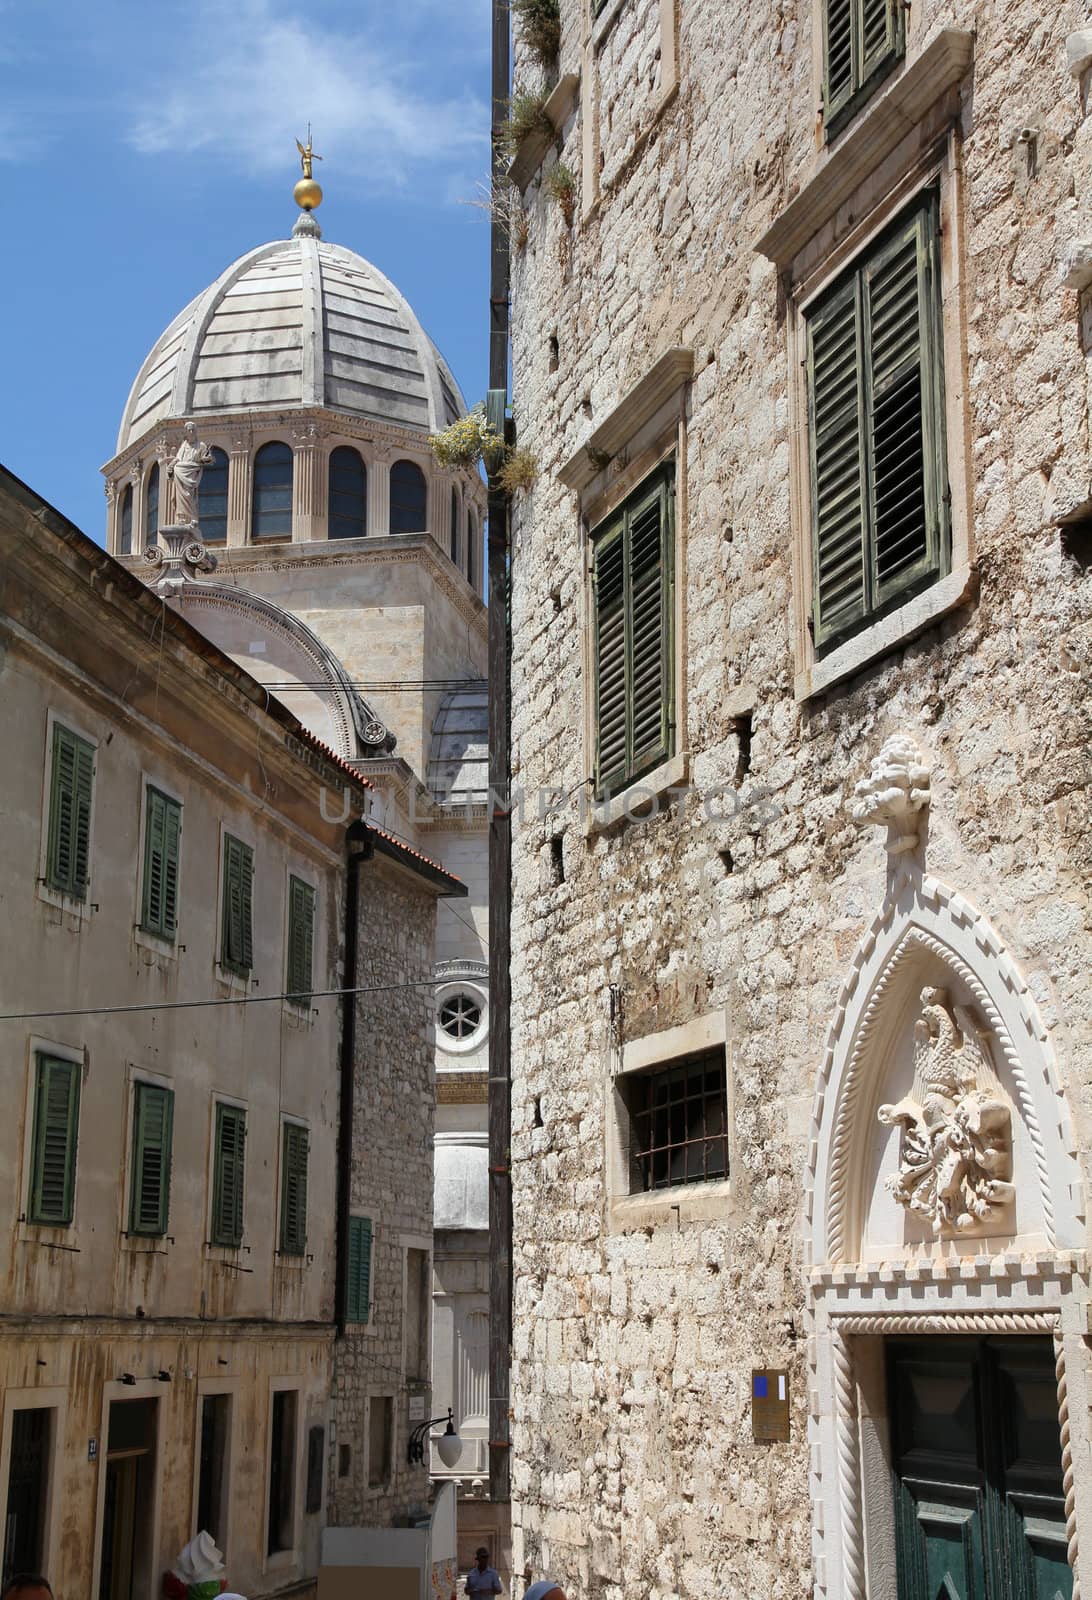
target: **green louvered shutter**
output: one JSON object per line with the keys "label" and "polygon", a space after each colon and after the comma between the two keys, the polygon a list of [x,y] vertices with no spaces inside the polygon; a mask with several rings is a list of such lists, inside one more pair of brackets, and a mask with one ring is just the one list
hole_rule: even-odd
{"label": "green louvered shutter", "polygon": [[253,852],[251,848],[233,836],[224,834],[224,861],[221,965],[243,976],[249,975],[253,962],[252,908]]}
{"label": "green louvered shutter", "polygon": [[79,900],[85,899],[89,877],[89,851],[94,763],[94,747],[56,722],[53,733],[46,877],[48,885]]}
{"label": "green louvered shutter", "polygon": [[349,1223],[348,1276],[346,1316],[349,1322],[364,1323],[369,1322],[372,1239],[372,1223],[369,1217],[352,1216]]}
{"label": "green louvered shutter", "polygon": [[75,1173],[79,1110],[81,1067],[76,1063],[41,1055],[36,1058],[36,1086],[32,1151],[32,1166],[28,1218],[31,1223],[67,1227],[73,1222]]}
{"label": "green louvered shutter", "polygon": [[136,1083],[135,1090],[132,1179],[129,1231],[135,1235],[164,1236],[168,1226],[174,1095],[170,1089],[146,1083]]}
{"label": "green louvered shutter", "polygon": [[625,557],[624,518],[596,543],[594,555],[595,663],[596,788],[599,793],[617,788],[625,779],[627,747],[627,665],[625,603]]}
{"label": "green louvered shutter", "polygon": [[245,1173],[245,1112],[240,1108],[217,1102],[216,1111],[212,1230],[212,1243],[237,1248],[243,1238]]}
{"label": "green louvered shutter", "polygon": [[315,892],[312,887],[293,875],[289,881],[289,897],[287,991],[290,1000],[295,1004],[307,1006],[311,1001],[315,907]]}
{"label": "green louvered shutter", "polygon": [[305,1253],[307,1230],[308,1135],[306,1127],[286,1122],[283,1127],[282,1152],[281,1213],[280,1250],[282,1254],[299,1256]]}
{"label": "green louvered shutter", "polygon": [[862,621],[867,607],[864,515],[866,479],[862,429],[863,399],[859,286],[855,274],[808,318],[808,369],[813,551],[813,616],[815,644],[818,648]]}
{"label": "green louvered shutter", "polygon": [[172,942],[176,934],[181,815],[181,807],[176,801],[150,786],[147,790],[144,869],[141,925],[145,930]]}
{"label": "green louvered shutter", "polygon": [[662,480],[650,496],[637,502],[627,513],[630,710],[629,774],[635,777],[659,764],[670,752],[673,715],[671,656],[671,484]]}
{"label": "green louvered shutter", "polygon": [[939,298],[936,292],[936,214],[932,198],[872,257],[863,270],[866,347],[869,355],[867,440],[871,480],[870,513],[872,555],[870,581],[873,608],[881,608],[939,575],[946,487],[941,401]]}
{"label": "green louvered shutter", "polygon": [[904,52],[905,44],[902,0],[824,0],[823,13],[824,51],[824,125],[827,136],[831,137],[852,118]]}

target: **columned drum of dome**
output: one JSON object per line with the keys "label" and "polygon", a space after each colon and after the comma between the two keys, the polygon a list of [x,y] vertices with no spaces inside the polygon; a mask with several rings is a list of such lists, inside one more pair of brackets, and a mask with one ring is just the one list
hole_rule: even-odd
{"label": "columned drum of dome", "polygon": [[390,473],[390,533],[395,534],[423,532],[427,526],[427,486],[423,472],[417,464],[408,460],[401,460],[393,464]]}
{"label": "columned drum of dome", "polygon": [[328,474],[328,535],[330,539],[364,537],[367,532],[367,476],[364,462],[359,452],[351,447],[337,447],[330,455]]}
{"label": "columned drum of dome", "polygon": [[281,441],[271,441],[258,450],[254,463],[252,537],[256,540],[271,538],[292,538],[293,457],[291,447]]}
{"label": "columned drum of dome", "polygon": [[199,488],[198,513],[201,536],[205,543],[223,543],[227,537],[228,507],[228,484],[229,462],[227,454],[218,447],[211,447],[211,462],[203,470]]}

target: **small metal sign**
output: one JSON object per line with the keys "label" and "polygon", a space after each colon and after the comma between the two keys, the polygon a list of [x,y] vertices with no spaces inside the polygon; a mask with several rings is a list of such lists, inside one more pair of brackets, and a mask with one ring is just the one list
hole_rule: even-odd
{"label": "small metal sign", "polygon": [[790,1438],[790,1414],[787,1371],[780,1369],[760,1369],[752,1371],[752,1423],[753,1437],[756,1442],[787,1442]]}
{"label": "small metal sign", "polygon": [[92,1462],[97,1461],[98,1451],[98,1442],[97,1438],[89,1438],[88,1442],[87,1459]]}
{"label": "small metal sign", "polygon": [[408,1401],[408,1419],[411,1423],[424,1421],[426,1416],[425,1405],[425,1396],[421,1394],[410,1394]]}

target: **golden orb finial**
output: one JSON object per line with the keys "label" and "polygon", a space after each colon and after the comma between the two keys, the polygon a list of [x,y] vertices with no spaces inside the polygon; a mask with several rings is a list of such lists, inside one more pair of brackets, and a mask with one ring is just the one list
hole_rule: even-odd
{"label": "golden orb finial", "polygon": [[297,148],[300,154],[303,176],[295,185],[293,195],[298,207],[309,213],[320,205],[323,197],[323,192],[317,181],[313,179],[312,162],[324,158],[314,152],[310,123],[309,122],[306,146],[296,138]]}

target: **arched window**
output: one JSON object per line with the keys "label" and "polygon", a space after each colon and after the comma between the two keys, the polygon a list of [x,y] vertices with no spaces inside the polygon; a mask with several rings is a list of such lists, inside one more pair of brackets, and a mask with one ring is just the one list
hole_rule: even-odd
{"label": "arched window", "polygon": [[199,484],[198,513],[200,532],[203,541],[207,543],[225,542],[227,537],[228,503],[228,477],[229,465],[227,453],[217,447],[211,447],[211,461],[204,468]]}
{"label": "arched window", "polygon": [[478,588],[476,520],[473,511],[468,508],[466,522],[466,575],[469,582],[476,592]]}
{"label": "arched window", "polygon": [[426,531],[427,515],[427,489],[424,474],[417,464],[408,460],[401,460],[393,464],[390,473],[390,533],[395,534],[422,532]]}
{"label": "arched window", "polygon": [[348,447],[338,447],[331,453],[329,461],[328,510],[328,535],[330,539],[363,537],[367,531],[366,498],[366,471],[364,462],[358,450]]}
{"label": "arched window", "polygon": [[252,536],[255,540],[292,536],[293,456],[290,446],[280,441],[273,441],[262,446],[256,454],[254,464],[252,524]]}
{"label": "arched window", "polygon": [[122,494],[119,518],[119,526],[118,549],[119,554],[132,554],[133,489],[132,484],[127,484]]}
{"label": "arched window", "polygon": [[152,466],[146,481],[145,494],[145,539],[146,545],[156,544],[159,526],[159,467],[157,463]]}
{"label": "arched window", "polygon": [[453,563],[458,564],[458,542],[459,508],[456,492],[453,487],[451,491],[450,510],[449,555]]}

